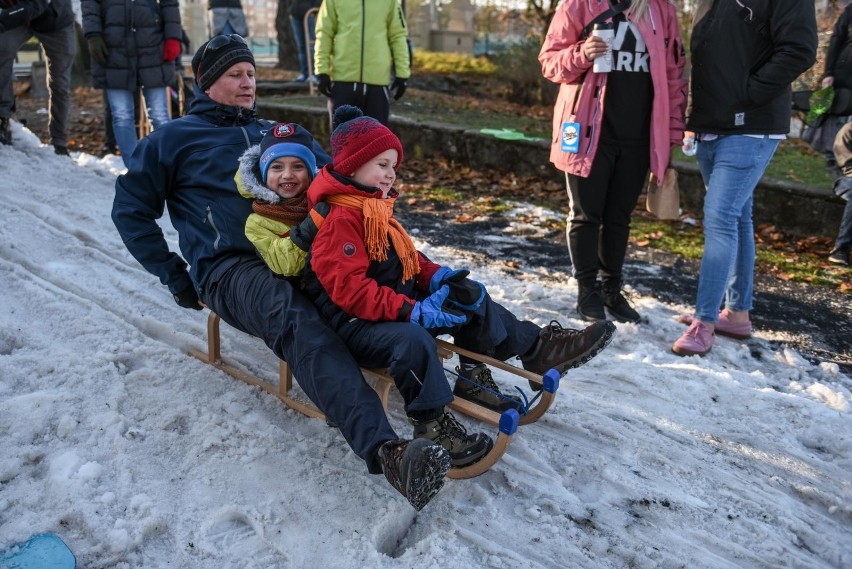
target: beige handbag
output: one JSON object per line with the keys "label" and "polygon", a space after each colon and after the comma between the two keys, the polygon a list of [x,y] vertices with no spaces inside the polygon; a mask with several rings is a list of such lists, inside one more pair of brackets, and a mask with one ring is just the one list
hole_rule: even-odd
{"label": "beige handbag", "polygon": [[679,188],[678,183],[678,173],[674,168],[668,167],[665,172],[662,184],[658,184],[657,179],[653,173],[650,175],[647,192],[646,209],[657,218],[661,220],[675,220],[679,218],[680,210]]}

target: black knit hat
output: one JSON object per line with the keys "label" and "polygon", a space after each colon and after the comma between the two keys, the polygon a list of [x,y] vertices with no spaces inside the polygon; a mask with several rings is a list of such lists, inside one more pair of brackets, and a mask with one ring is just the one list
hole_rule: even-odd
{"label": "black knit hat", "polygon": [[235,64],[239,62],[248,62],[255,66],[254,56],[242,37],[236,34],[217,36],[201,45],[194,56],[191,63],[193,74],[197,83],[203,92],[208,90],[219,77]]}

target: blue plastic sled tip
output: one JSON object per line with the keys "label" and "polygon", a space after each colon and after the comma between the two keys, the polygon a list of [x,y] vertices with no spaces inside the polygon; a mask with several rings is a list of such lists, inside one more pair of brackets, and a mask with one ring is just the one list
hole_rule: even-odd
{"label": "blue plastic sled tip", "polygon": [[57,535],[45,533],[34,535],[25,542],[8,547],[2,551],[0,561],[0,569],[76,569],[76,558],[66,544]]}

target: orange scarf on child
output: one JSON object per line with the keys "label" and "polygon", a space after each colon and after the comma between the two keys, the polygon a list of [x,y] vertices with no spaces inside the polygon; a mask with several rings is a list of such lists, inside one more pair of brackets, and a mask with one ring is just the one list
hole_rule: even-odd
{"label": "orange scarf on child", "polygon": [[369,259],[373,261],[382,261],[387,260],[387,251],[389,247],[388,235],[402,264],[403,270],[402,278],[403,282],[412,278],[420,272],[419,257],[409,236],[401,225],[393,216],[393,209],[395,198],[379,199],[361,196],[340,194],[327,197],[328,203],[361,210],[364,217],[365,244]]}

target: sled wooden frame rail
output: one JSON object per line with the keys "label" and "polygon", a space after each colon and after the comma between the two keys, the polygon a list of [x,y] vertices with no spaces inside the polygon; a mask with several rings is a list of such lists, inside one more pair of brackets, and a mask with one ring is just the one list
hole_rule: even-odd
{"label": "sled wooden frame rail", "polygon": [[[542,376],[484,355],[469,351],[442,340],[436,339],[438,356],[448,360],[453,353],[465,356],[495,368],[500,369],[543,387],[522,417],[514,408],[501,414],[464,399],[455,398],[449,407],[488,424],[498,427],[499,433],[492,450],[478,462],[464,468],[450,468],[448,478],[459,479],[471,478],[481,474],[497,463],[506,451],[519,425],[526,425],[539,419],[552,406],[561,376],[553,369]],[[286,361],[279,360],[278,385],[267,382],[226,362],[221,356],[220,321],[219,315],[210,310],[207,323],[208,349],[206,354],[199,350],[190,350],[190,355],[221,370],[231,376],[251,385],[257,386],[280,399],[285,405],[309,417],[325,419],[325,415],[312,403],[292,397],[293,375]],[[390,389],[396,385],[385,370],[362,368],[364,375],[375,380],[374,388],[379,396],[383,406],[387,410]]]}

